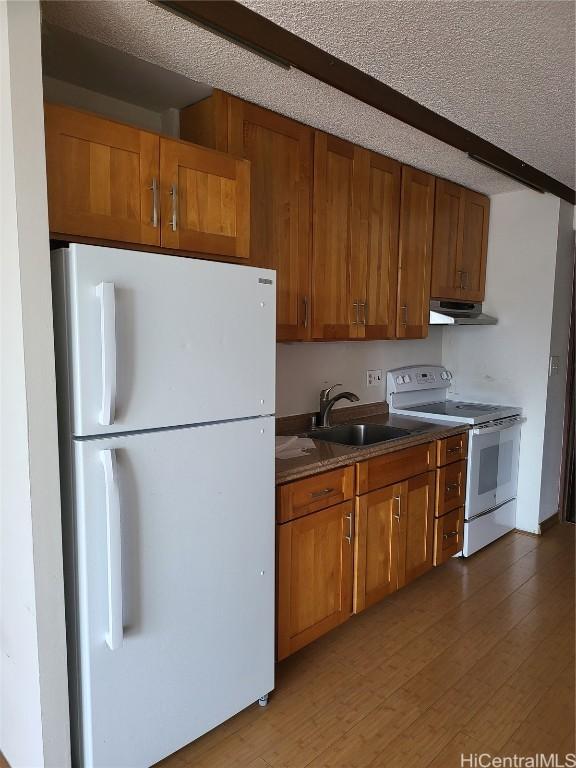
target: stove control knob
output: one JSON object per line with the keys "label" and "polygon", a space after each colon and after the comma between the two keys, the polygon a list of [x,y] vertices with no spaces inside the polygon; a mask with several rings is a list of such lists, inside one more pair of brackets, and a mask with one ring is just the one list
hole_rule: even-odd
{"label": "stove control knob", "polygon": [[403,376],[399,375],[397,376],[396,377],[396,383],[398,384],[402,384],[404,379],[403,380]]}
{"label": "stove control knob", "polygon": [[405,382],[406,384],[411,382],[411,378],[410,375],[404,375],[403,380],[404,384]]}
{"label": "stove control knob", "polygon": [[441,374],[441,379],[446,380],[448,377],[448,375],[446,371],[442,371]]}
{"label": "stove control knob", "polygon": [[447,371],[447,378],[450,379],[453,377],[451,372],[449,371]]}

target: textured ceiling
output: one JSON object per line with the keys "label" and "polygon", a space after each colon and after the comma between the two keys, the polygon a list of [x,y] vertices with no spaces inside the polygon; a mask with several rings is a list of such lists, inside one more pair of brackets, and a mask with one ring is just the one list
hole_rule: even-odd
{"label": "textured ceiling", "polygon": [[[482,0],[447,3],[400,0],[393,2],[270,2],[245,0],[246,4],[341,57],[516,154],[564,182],[572,184],[574,99],[573,92],[573,62],[567,65],[565,56],[557,53],[556,70],[541,88],[547,92],[531,116],[538,112],[537,124],[529,122],[527,102],[535,99],[534,85],[527,86],[530,68],[520,62],[527,54],[533,62],[539,50],[508,52],[507,62],[516,62],[513,87],[507,83],[506,94],[495,103],[488,91],[498,91],[500,82],[479,80],[481,61],[469,66],[473,46],[462,44],[462,48],[450,38],[473,39],[477,50],[484,39],[489,48],[499,22],[493,18],[487,31],[479,24],[472,30],[472,9],[467,17],[469,26],[461,30],[447,10],[474,5],[479,20],[486,20],[485,7],[518,7],[517,26],[526,5],[547,6],[551,14],[560,13],[566,22],[557,32],[556,48],[570,22],[559,3],[489,2]],[[207,85],[218,87],[395,158],[490,194],[520,188],[519,184],[468,159],[466,155],[295,70],[285,70],[145,0],[115,0],[61,2],[53,0],[42,5],[46,21]],[[435,21],[444,18],[447,30],[423,29],[423,19],[431,6],[439,6]],[[440,48],[447,48],[449,38],[452,54],[444,57],[448,71],[440,69]],[[387,38],[395,8],[405,22],[395,21],[392,39]],[[390,62],[391,50],[402,51],[402,66]],[[510,101],[521,104],[513,118]],[[351,56],[354,52],[366,59],[365,64]],[[507,80],[509,73],[501,71],[500,80]],[[536,34],[534,21],[526,26]],[[506,58],[499,65],[506,70]],[[528,87],[530,98],[522,96]],[[500,120],[500,108],[507,119]]]}
{"label": "textured ceiling", "polygon": [[573,188],[574,184],[575,86],[575,3],[570,0],[460,0],[456,2],[421,0],[241,0],[248,7],[504,149]]}

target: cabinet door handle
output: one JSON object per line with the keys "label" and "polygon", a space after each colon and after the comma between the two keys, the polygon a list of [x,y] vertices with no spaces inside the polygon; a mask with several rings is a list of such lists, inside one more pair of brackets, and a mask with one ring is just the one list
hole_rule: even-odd
{"label": "cabinet door handle", "polygon": [[397,511],[398,512],[394,513],[394,517],[399,521],[401,516],[401,496],[394,496],[394,501],[397,502]]}
{"label": "cabinet door handle", "polygon": [[359,321],[359,302],[355,301],[353,302],[354,312],[354,318],[355,318],[352,324],[357,325],[358,325]]}
{"label": "cabinet door handle", "polygon": [[458,535],[458,531],[453,531],[442,535],[445,540]]}
{"label": "cabinet door handle", "polygon": [[314,492],[310,492],[310,496],[313,498],[320,498],[325,496],[335,491],[335,487],[328,487],[330,488],[325,488],[319,491]]}
{"label": "cabinet door handle", "polygon": [[158,227],[158,181],[156,177],[153,177],[152,181],[152,185],[148,188],[152,193],[152,201],[153,205],[151,222],[153,227],[156,228]]}
{"label": "cabinet door handle", "polygon": [[172,202],[172,206],[171,227],[173,231],[177,231],[178,197],[177,188],[176,184],[172,184],[170,190],[170,195]]}
{"label": "cabinet door handle", "polygon": [[363,311],[362,316],[362,320],[361,322],[363,326],[367,326],[367,306],[368,306],[367,302],[362,302],[361,304]]}
{"label": "cabinet door handle", "polygon": [[401,308],[402,315],[402,319],[401,323],[403,327],[407,327],[408,323],[408,306],[406,305],[402,305]]}
{"label": "cabinet door handle", "polygon": [[346,541],[350,543],[352,542],[353,532],[352,513],[350,513],[345,516],[348,521],[349,524],[348,535],[345,536]]}
{"label": "cabinet door handle", "polygon": [[304,311],[303,320],[303,326],[306,330],[308,328],[309,318],[309,301],[308,296],[304,296],[303,299],[303,307]]}

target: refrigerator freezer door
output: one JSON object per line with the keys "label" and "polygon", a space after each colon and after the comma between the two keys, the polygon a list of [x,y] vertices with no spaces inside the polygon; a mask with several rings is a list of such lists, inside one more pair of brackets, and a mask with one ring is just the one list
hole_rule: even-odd
{"label": "refrigerator freezer door", "polygon": [[83,764],[97,768],[150,766],[246,707],[274,688],[274,418],[266,417],[229,423],[74,441],[76,492],[74,515],[77,606]]}
{"label": "refrigerator freezer door", "polygon": [[275,271],[158,254],[74,244],[53,254],[55,311],[59,340],[58,355],[61,375],[68,376],[68,393],[72,433],[78,437],[219,421],[275,413]]}

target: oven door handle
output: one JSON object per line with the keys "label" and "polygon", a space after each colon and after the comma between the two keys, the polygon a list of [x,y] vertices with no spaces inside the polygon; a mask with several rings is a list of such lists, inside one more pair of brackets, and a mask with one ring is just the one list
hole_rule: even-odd
{"label": "oven door handle", "polygon": [[508,420],[501,424],[490,427],[476,427],[472,429],[472,435],[484,435],[504,431],[519,425],[526,421],[526,417],[515,417],[512,419]]}

